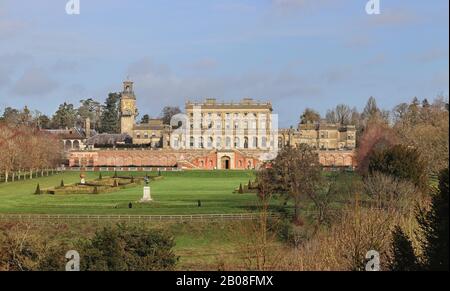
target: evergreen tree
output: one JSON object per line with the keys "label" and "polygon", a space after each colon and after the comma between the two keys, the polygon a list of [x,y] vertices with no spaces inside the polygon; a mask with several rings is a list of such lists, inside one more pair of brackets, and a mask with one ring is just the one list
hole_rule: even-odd
{"label": "evergreen tree", "polygon": [[428,211],[421,210],[418,215],[418,220],[421,234],[423,235],[423,240],[421,241],[421,245],[423,252],[423,259],[422,259],[425,270],[436,271],[449,271],[449,168],[441,172],[439,180],[439,188],[437,192],[432,198],[431,209]]}
{"label": "evergreen tree", "polygon": [[121,96],[119,93],[110,93],[103,107],[103,111],[101,117],[101,127],[100,132],[105,133],[119,133],[119,104]]}
{"label": "evergreen tree", "polygon": [[320,122],[321,118],[320,114],[316,111],[310,108],[306,108],[300,118],[300,123],[302,124],[306,124],[311,123],[315,124]]}
{"label": "evergreen tree", "polygon": [[40,189],[40,185],[38,182],[37,187],[35,191],[35,194],[38,195],[42,194],[41,190]]}
{"label": "evergreen tree", "polygon": [[75,109],[73,104],[69,104],[65,102],[59,106],[58,110],[57,110],[52,118],[52,121],[53,127],[62,129],[67,128],[71,128],[75,126],[76,124],[77,116],[78,114],[76,109]]}
{"label": "evergreen tree", "polygon": [[101,104],[91,98],[83,100],[80,101],[81,106],[78,109],[78,114],[81,119],[82,124],[81,124],[83,127],[85,119],[89,118],[93,127],[93,128],[97,130],[99,128],[102,111],[103,109]]}
{"label": "evergreen tree", "polygon": [[417,186],[424,189],[428,186],[428,180],[426,170],[426,165],[417,149],[408,147],[403,145],[396,145],[386,149],[378,149],[373,152],[369,159],[369,173],[373,173],[378,172],[404,180],[409,180]]}
{"label": "evergreen tree", "polygon": [[143,124],[148,124],[150,119],[150,116],[147,114],[145,114],[141,119],[140,123]]}
{"label": "evergreen tree", "polygon": [[413,271],[418,270],[418,261],[411,242],[407,235],[405,234],[399,226],[396,226],[392,234],[393,237],[392,242],[392,257],[389,266],[389,271]]}
{"label": "evergreen tree", "polygon": [[65,181],[61,180],[60,186],[62,189],[65,185],[64,186],[64,182]]}
{"label": "evergreen tree", "polygon": [[242,184],[241,182],[238,193],[241,194],[243,194],[244,193]]}

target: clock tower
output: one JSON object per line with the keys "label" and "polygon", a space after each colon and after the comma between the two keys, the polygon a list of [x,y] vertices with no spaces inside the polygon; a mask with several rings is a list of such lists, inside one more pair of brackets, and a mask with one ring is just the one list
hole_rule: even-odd
{"label": "clock tower", "polygon": [[133,82],[128,80],[123,83],[124,87],[122,94],[121,92],[120,109],[120,125],[121,133],[125,133],[133,137],[133,128],[137,114],[136,103],[136,99],[133,88]]}

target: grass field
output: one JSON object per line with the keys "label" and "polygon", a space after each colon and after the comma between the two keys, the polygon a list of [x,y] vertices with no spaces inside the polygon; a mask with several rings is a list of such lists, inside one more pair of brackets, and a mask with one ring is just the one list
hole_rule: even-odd
{"label": "grass field", "polygon": [[[33,195],[39,182],[41,189],[59,185],[63,178],[65,185],[79,182],[79,172],[66,172],[55,176],[38,178],[32,180],[22,181],[5,184],[0,184],[0,213],[29,214],[124,214],[135,215],[192,214],[246,213],[256,206],[256,196],[252,194],[233,194],[233,190],[241,183],[246,185],[250,179],[254,179],[254,173],[250,171],[191,171],[189,172],[168,172],[162,173],[164,178],[151,183],[152,196],[155,202],[150,204],[141,204],[135,203],[142,198],[142,186],[128,189],[123,189],[113,193],[97,194],[47,195]],[[87,180],[97,179],[100,173],[87,173]],[[128,173],[117,173],[124,176],[132,175],[139,176],[145,173]],[[103,177],[114,175],[112,173],[102,172]],[[133,202],[133,209],[128,208],[129,202]],[[198,200],[201,200],[202,207],[197,207]]]}

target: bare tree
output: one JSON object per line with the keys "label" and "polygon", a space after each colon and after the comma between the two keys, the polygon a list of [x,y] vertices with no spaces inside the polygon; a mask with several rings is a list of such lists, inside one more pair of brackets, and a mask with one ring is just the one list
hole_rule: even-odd
{"label": "bare tree", "polygon": [[164,124],[170,124],[172,117],[180,113],[181,113],[181,111],[179,107],[167,106],[163,108],[161,115],[162,121],[163,119]]}
{"label": "bare tree", "polygon": [[347,125],[352,124],[352,118],[353,112],[351,108],[347,105],[343,104],[340,104],[335,107],[337,108],[328,111],[326,117],[327,122],[332,123],[343,125]]}
{"label": "bare tree", "polygon": [[295,222],[300,222],[301,200],[305,197],[312,197],[320,184],[322,180],[322,170],[319,161],[318,154],[306,145],[301,145],[295,148],[287,147],[282,150],[272,164],[277,187],[281,193],[294,201],[294,206],[295,210],[294,219]]}

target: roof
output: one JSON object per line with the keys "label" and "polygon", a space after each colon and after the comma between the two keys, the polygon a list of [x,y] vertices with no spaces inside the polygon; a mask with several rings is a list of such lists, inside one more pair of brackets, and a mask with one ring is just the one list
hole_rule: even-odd
{"label": "roof", "polygon": [[133,129],[136,130],[163,130],[168,127],[164,124],[162,119],[150,119],[148,123],[143,123],[134,125]]}
{"label": "roof", "polygon": [[118,143],[128,143],[133,139],[127,134],[109,134],[105,133],[103,134],[98,134],[87,139],[86,144],[89,145],[115,145]]}
{"label": "roof", "polygon": [[67,129],[47,130],[42,130],[50,134],[58,135],[59,138],[64,139],[72,139],[70,140],[79,139],[85,139],[86,137],[85,133],[81,130],[76,128],[71,128],[73,129]]}

